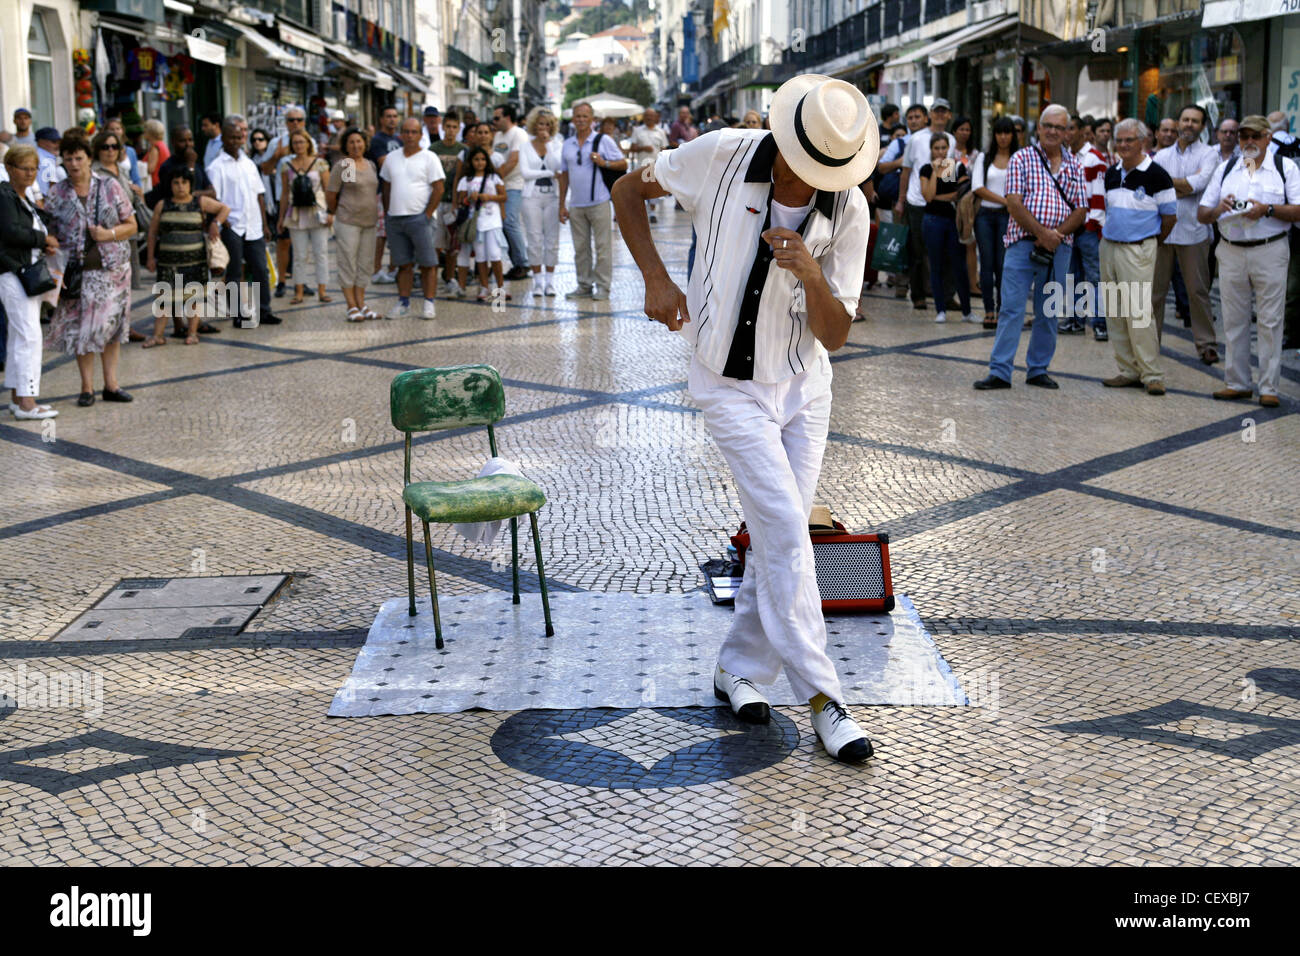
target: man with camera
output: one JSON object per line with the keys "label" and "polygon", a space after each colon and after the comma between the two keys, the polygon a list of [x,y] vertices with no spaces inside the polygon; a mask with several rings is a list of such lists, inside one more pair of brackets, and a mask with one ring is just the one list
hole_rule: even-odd
{"label": "man with camera", "polygon": [[1266,153],[1271,131],[1267,118],[1255,114],[1242,119],[1239,128],[1241,155],[1218,165],[1204,191],[1197,214],[1201,223],[1217,222],[1221,238],[1217,251],[1225,344],[1225,388],[1213,393],[1217,400],[1249,399],[1253,395],[1250,355],[1252,290],[1255,297],[1257,324],[1260,405],[1278,407],[1285,295],[1290,252],[1287,237],[1291,223],[1300,221],[1300,169],[1292,159]]}
{"label": "man with camera", "polygon": [[1152,287],[1156,270],[1158,245],[1166,239],[1176,223],[1177,197],[1172,176],[1145,153],[1144,144],[1151,133],[1143,123],[1130,117],[1114,126],[1114,140],[1120,161],[1105,171],[1106,213],[1100,252],[1102,288],[1107,294],[1108,329],[1120,373],[1102,382],[1107,387],[1143,387],[1150,396],[1164,395],[1163,375],[1158,363],[1160,347],[1158,326],[1152,313]]}
{"label": "man with camera", "polygon": [[1042,112],[1038,125],[1039,143],[1016,151],[1008,164],[1005,196],[1010,218],[1004,238],[1005,251],[998,325],[987,377],[973,384],[976,390],[1006,389],[1011,387],[1011,374],[1022,328],[1026,299],[1033,288],[1035,315],[1026,357],[1028,385],[1050,389],[1060,387],[1046,374],[1057,344],[1058,323],[1067,297],[1061,294],[1073,247],[1072,234],[1083,224],[1089,208],[1084,173],[1076,158],[1062,146],[1070,116],[1068,109],[1054,103]]}

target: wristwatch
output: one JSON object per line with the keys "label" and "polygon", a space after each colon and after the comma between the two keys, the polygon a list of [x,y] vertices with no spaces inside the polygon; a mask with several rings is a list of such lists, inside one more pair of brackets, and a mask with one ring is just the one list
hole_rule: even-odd
{"label": "wristwatch", "polygon": [[1272,218],[1274,213],[1274,206],[1271,204],[1269,204],[1265,213],[1265,218]]}

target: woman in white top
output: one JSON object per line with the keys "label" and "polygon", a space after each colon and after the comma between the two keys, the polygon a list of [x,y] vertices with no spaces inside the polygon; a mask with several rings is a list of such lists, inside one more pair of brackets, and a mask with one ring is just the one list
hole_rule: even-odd
{"label": "woman in white top", "polygon": [[484,148],[477,145],[468,151],[461,171],[465,173],[456,185],[456,203],[476,216],[476,236],[472,246],[462,242],[457,261],[459,286],[465,288],[471,252],[476,263],[480,289],[476,299],[483,302],[488,299],[488,265],[490,261],[497,288],[492,293],[495,299],[508,300],[512,298],[504,289],[501,259],[502,251],[508,248],[503,229],[502,212],[507,196],[504,182],[495,172],[490,157]]}
{"label": "woman in white top", "polygon": [[1009,218],[1005,196],[1006,175],[1011,156],[1018,148],[1014,123],[1009,117],[999,117],[993,124],[994,145],[975,163],[972,172],[972,189],[981,202],[974,226],[980,261],[980,286],[985,309],[983,324],[984,329],[996,329],[998,312],[1000,308],[1000,287],[1005,249],[1003,241]]}
{"label": "woman in white top", "polygon": [[[953,154],[958,161],[973,171],[975,164],[983,158],[977,147],[977,142],[974,136],[972,119],[965,116],[958,116],[950,130],[957,146]],[[973,237],[965,247],[965,253],[967,261],[967,274],[969,278],[971,295],[980,295],[980,288],[977,278],[979,274],[977,265],[976,244]]]}
{"label": "woman in white top", "polygon": [[[289,230],[294,254],[295,280],[310,276],[310,266],[314,261],[318,300],[323,305],[334,300],[325,292],[329,273],[328,244],[333,217],[328,211],[324,188],[328,181],[329,168],[325,160],[316,156],[316,140],[304,130],[295,130],[289,137],[290,158],[281,168],[281,198],[277,231]],[[297,281],[294,295],[289,304],[298,304],[304,301],[304,282]],[[303,177],[305,184],[295,189],[294,182]]]}
{"label": "woman in white top", "polygon": [[531,267],[534,275],[531,294],[535,298],[544,295],[554,295],[553,274],[558,261],[559,225],[559,199],[557,177],[562,165],[562,141],[556,135],[556,121],[554,115],[544,107],[536,107],[528,114],[525,124],[530,140],[530,148],[521,153],[519,166],[525,180],[522,212]]}

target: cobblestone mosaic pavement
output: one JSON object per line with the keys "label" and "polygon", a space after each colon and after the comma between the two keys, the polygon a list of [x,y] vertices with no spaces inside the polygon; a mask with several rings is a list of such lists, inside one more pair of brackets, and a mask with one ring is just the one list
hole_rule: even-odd
{"label": "cobblestone mosaic pavement", "polygon": [[[974,393],[992,338],[973,326],[945,325],[876,289],[835,362],[835,412],[820,494],[852,530],[889,531],[896,590],[907,593],[976,707],[862,709],[878,755],[864,769],[833,764],[815,742],[805,710],[791,707],[760,733],[715,708],[493,712],[329,720],[326,715],[382,602],[404,590],[400,444],[387,419],[388,381],[402,368],[490,361],[507,380],[507,419],[497,432],[502,450],[547,490],[543,554],[552,589],[675,594],[700,586],[698,563],[719,554],[740,516],[735,491],[684,390],[687,347],[641,314],[639,275],[619,246],[610,302],[525,301],[521,283],[505,309],[440,300],[439,317],[346,325],[342,303],[281,306],[286,323],[123,356],[122,381],[136,402],[77,409],[75,366],[49,355],[43,393],[62,410],[52,432],[38,423],[0,422],[0,452],[10,494],[0,526],[0,689],[19,698],[0,710],[0,861],[7,863],[442,863],[1295,864],[1300,710],[1298,507],[1300,368],[1288,358],[1280,410],[1211,401],[1222,371],[1203,367],[1177,321],[1166,324],[1167,397],[1101,388],[1114,366],[1109,345],[1063,337],[1053,366],[1060,392],[1031,389]],[[124,578],[284,573],[292,579],[240,634],[136,641],[51,640]],[[510,587],[498,553],[436,530],[441,592],[448,596]],[[420,441],[416,471],[441,476],[473,474],[488,454],[483,436],[448,433]],[[656,229],[680,275],[690,230],[668,211]],[[564,249],[560,288],[572,287],[572,249]],[[54,690],[86,693],[55,708]],[[384,285],[371,298],[386,308],[394,288]],[[535,589],[528,548],[523,587]],[[143,292],[133,317],[149,318]]]}

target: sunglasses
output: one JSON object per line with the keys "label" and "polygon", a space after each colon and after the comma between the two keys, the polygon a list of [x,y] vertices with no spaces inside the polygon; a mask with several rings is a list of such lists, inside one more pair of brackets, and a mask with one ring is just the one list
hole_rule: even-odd
{"label": "sunglasses", "polygon": [[1240,130],[1237,136],[1241,139],[1251,140],[1256,139],[1264,139],[1268,138],[1264,133],[1252,130]]}
{"label": "sunglasses", "polygon": [[286,122],[305,122],[305,118],[301,117],[286,117]]}
{"label": "sunglasses", "polygon": [[115,151],[120,149],[120,144],[112,143],[106,143],[100,146],[100,151]]}

